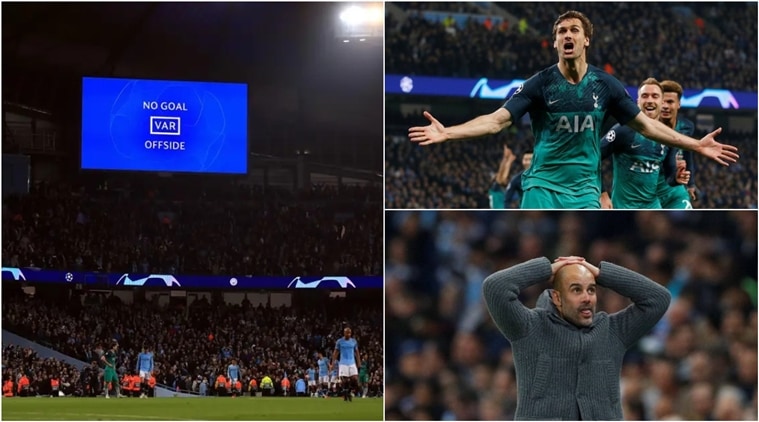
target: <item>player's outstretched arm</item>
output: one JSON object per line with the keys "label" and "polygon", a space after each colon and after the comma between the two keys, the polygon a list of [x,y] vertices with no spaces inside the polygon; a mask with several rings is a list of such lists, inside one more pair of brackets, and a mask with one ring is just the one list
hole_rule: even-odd
{"label": "player's outstretched arm", "polygon": [[634,119],[626,124],[648,138],[668,146],[693,151],[698,153],[717,162],[722,165],[727,166],[731,163],[736,162],[739,157],[736,147],[719,143],[715,138],[721,131],[721,127],[706,136],[700,140],[700,141],[677,132],[657,120],[650,119],[641,112]]}
{"label": "player's outstretched arm", "polygon": [[500,108],[492,113],[479,116],[465,123],[459,125],[448,127],[444,126],[427,111],[422,114],[431,122],[426,126],[420,126],[409,128],[409,137],[411,141],[420,143],[421,146],[444,142],[450,140],[456,140],[479,137],[487,135],[497,134],[511,124],[511,115],[509,111],[504,108]]}

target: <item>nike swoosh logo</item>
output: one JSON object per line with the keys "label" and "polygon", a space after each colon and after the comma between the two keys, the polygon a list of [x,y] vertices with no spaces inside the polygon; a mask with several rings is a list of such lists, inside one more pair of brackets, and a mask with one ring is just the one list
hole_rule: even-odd
{"label": "nike swoosh logo", "polygon": [[633,149],[637,148],[641,146],[641,144],[634,144],[632,145],[631,146],[632,150]]}
{"label": "nike swoosh logo", "polygon": [[551,105],[559,101],[560,100],[555,100],[551,101],[548,101],[548,105]]}

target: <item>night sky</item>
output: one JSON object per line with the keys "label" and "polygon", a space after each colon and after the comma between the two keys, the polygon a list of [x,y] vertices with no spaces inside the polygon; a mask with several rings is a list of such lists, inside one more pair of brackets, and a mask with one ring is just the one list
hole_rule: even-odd
{"label": "night sky", "polygon": [[[338,14],[348,3],[91,3],[65,4],[3,3],[3,62],[22,68],[32,68],[67,76],[67,84],[75,83],[81,76],[130,77],[139,78],[244,82],[249,85],[249,135],[252,151],[280,155],[296,148],[320,149],[358,147],[356,167],[381,170],[383,137],[383,53],[381,40],[365,43],[344,43],[333,35]],[[60,107],[80,107],[80,98],[69,94]],[[15,82],[4,77],[3,85]]]}

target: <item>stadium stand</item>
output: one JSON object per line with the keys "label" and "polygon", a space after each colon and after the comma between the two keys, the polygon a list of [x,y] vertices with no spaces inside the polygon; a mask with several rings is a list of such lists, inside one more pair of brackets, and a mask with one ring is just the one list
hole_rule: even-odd
{"label": "stadium stand", "polygon": [[[666,286],[673,296],[671,307],[654,329],[627,352],[622,368],[622,403],[625,420],[755,420],[757,416],[757,213],[749,211],[713,212],[500,212],[395,211],[388,213],[386,250],[387,342],[386,420],[513,420],[517,397],[515,372],[510,345],[490,319],[481,296],[482,282],[491,273],[538,256],[582,255],[595,265],[604,259],[631,268]],[[598,310],[610,313],[623,309],[630,302],[615,293],[601,289],[598,298]],[[547,284],[523,290],[519,300],[531,308]]]}
{"label": "stadium stand", "polygon": [[[586,14],[594,25],[594,34],[587,61],[599,67],[610,65],[614,75],[625,84],[634,86],[648,77],[678,80],[685,88],[696,89],[715,87],[755,92],[757,88],[757,27],[756,23],[757,7],[755,3],[716,4],[670,3],[653,7],[644,3],[520,3],[498,3],[503,13],[525,23],[487,26],[483,20],[497,17],[486,8],[470,3],[422,3],[393,3],[407,11],[408,18],[402,23],[389,14],[386,21],[386,73],[438,76],[505,79],[530,77],[538,70],[554,64],[556,56],[552,48],[551,30],[556,17],[568,10],[579,10]],[[457,20],[429,21],[417,12],[429,10],[467,15],[462,26]]]}
{"label": "stadium stand", "polygon": [[[339,191],[334,187],[320,186],[294,193],[283,190],[209,183],[199,185],[194,181],[150,181],[150,185],[127,184],[123,179],[117,182],[82,185],[38,183],[29,195],[9,197],[3,201],[3,266],[119,272],[209,274],[321,275],[332,272],[348,275],[381,275],[380,255],[382,222],[378,188],[345,187]],[[265,230],[269,227],[278,227],[278,231]]]}

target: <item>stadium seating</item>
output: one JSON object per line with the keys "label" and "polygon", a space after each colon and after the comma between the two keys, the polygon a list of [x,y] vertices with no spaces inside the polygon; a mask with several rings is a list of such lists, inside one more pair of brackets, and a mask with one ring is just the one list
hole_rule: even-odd
{"label": "stadium seating", "polygon": [[319,186],[293,194],[283,190],[228,186],[217,182],[195,185],[189,183],[150,181],[150,183],[108,187],[79,185],[75,188],[61,184],[38,184],[29,196],[5,198],[3,202],[3,266],[116,272],[204,274],[315,275],[334,273],[349,275],[375,275],[381,273],[381,195],[378,188],[347,187],[340,190]]}
{"label": "stadium seating", "polygon": [[[713,4],[671,3],[654,7],[645,3],[566,3],[500,3],[499,7],[517,19],[523,19],[526,25],[523,29],[518,25],[495,25],[488,29],[480,22],[486,9],[463,3],[432,3],[421,9],[412,4],[397,3],[407,11],[408,18],[402,23],[389,14],[386,20],[386,73],[471,78],[483,77],[505,79],[531,77],[536,71],[556,63],[556,54],[552,47],[551,30],[556,17],[568,10],[579,10],[586,14],[594,24],[594,35],[588,54],[588,63],[604,68],[609,65],[614,75],[625,84],[635,86],[648,77],[677,80],[687,89],[718,88],[757,92],[757,28],[756,23],[757,7],[756,3]],[[461,25],[427,20],[419,14],[419,9],[468,14],[472,17]]]}

